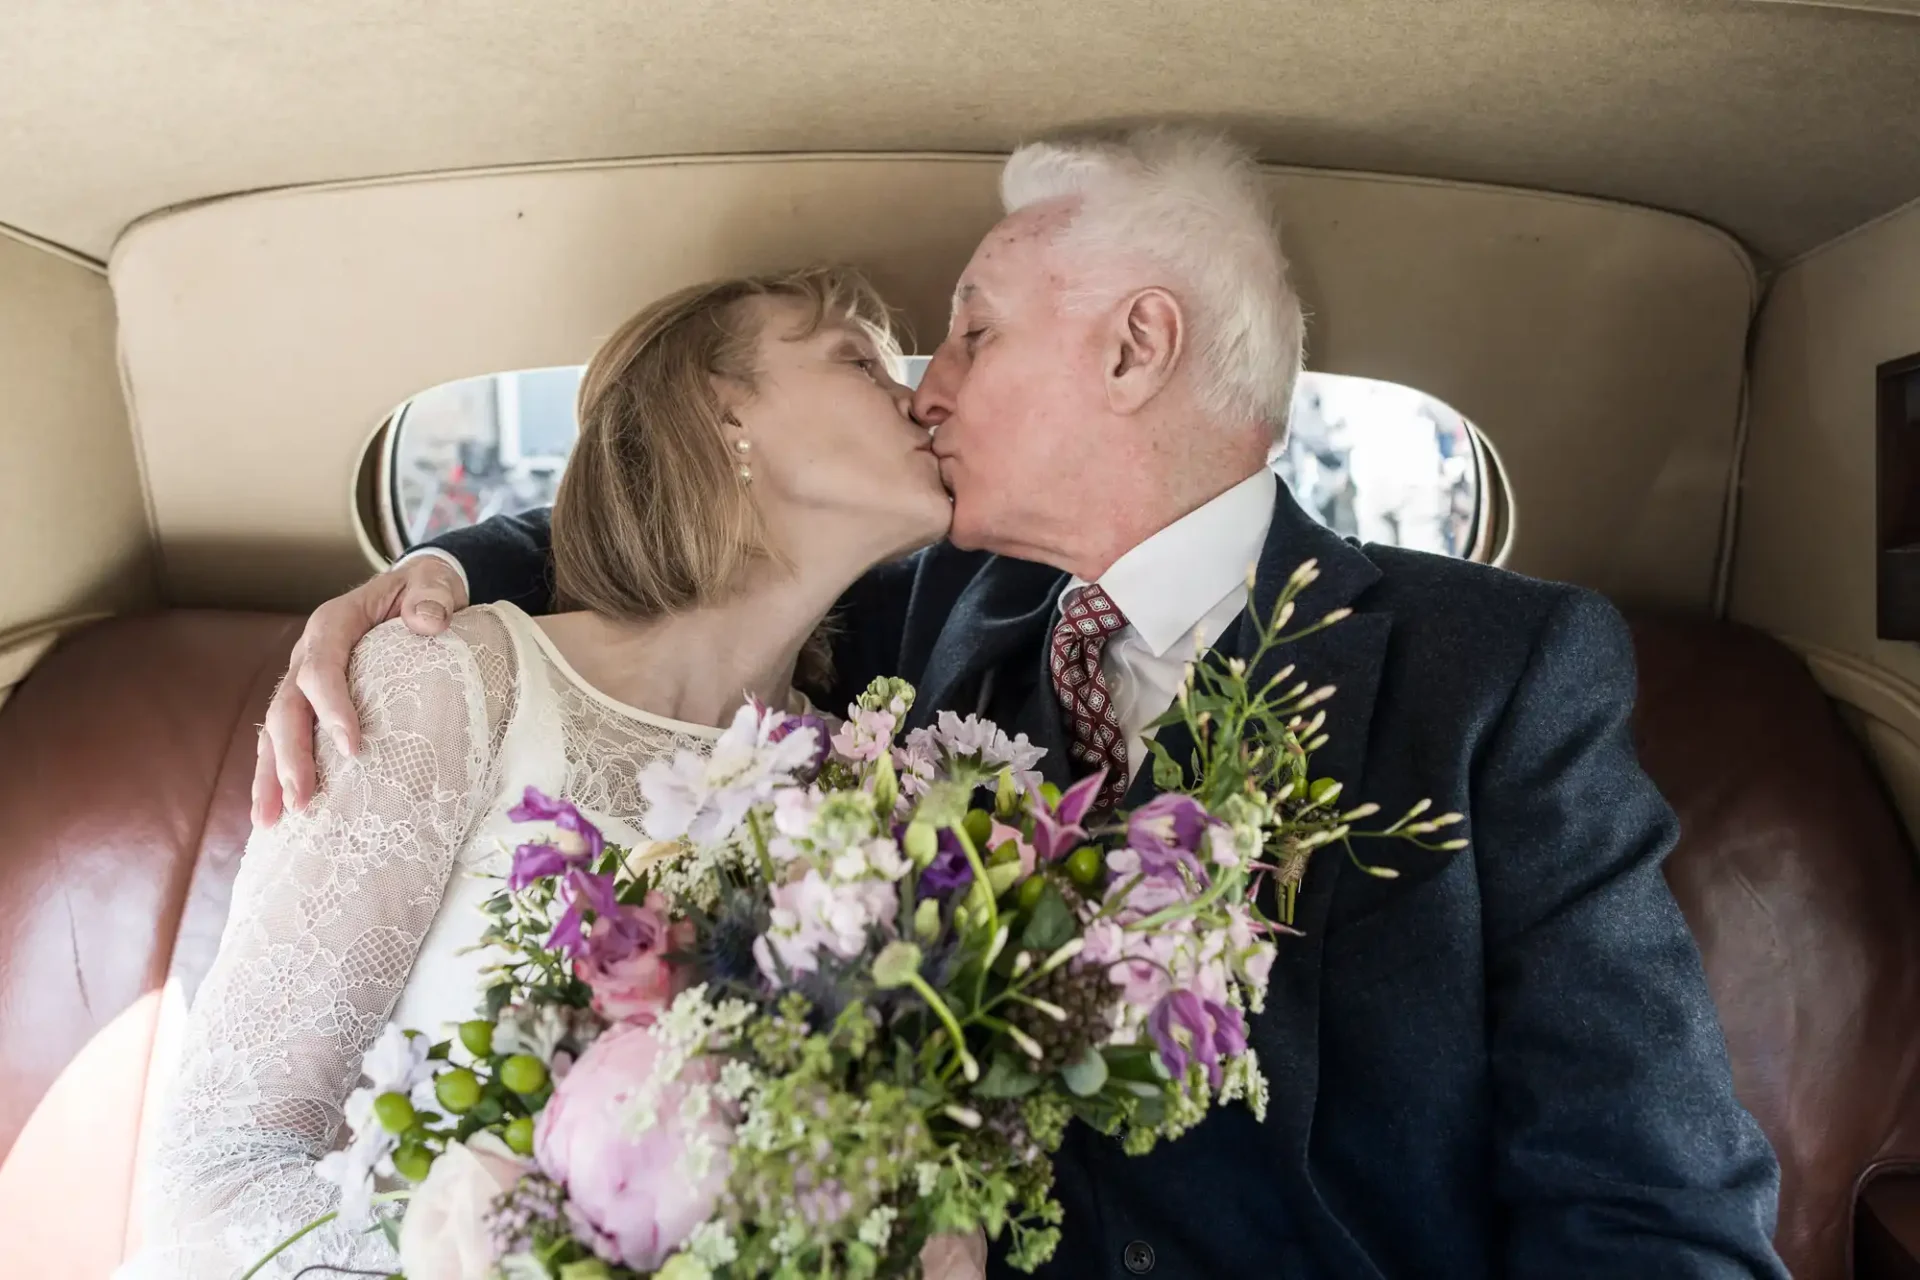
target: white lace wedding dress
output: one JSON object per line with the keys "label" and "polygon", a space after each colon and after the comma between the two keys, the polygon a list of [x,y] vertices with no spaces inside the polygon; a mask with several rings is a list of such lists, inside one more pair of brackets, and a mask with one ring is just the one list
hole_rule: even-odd
{"label": "white lace wedding dress", "polygon": [[[356,649],[350,674],[363,725],[363,749],[348,762],[321,741],[321,791],[309,809],[253,834],[237,878],[220,952],[192,1007],[176,1092],[167,1106],[149,1176],[142,1251],[118,1273],[123,1280],[231,1280],[297,1229],[336,1207],[338,1190],[314,1174],[317,1161],[344,1139],[343,1103],[360,1078],[362,1056],[389,1020],[436,1035],[477,1012],[485,955],[469,952],[485,924],[481,906],[508,868],[511,848],[526,837],[505,815],[529,785],[571,800],[616,843],[640,841],[638,770],[681,749],[708,750],[718,730],[656,717],[607,698],[580,679],[531,619],[510,604],[465,610],[442,637],[421,640],[392,622],[374,631]],[[382,1273],[398,1266],[383,1236],[330,1225],[305,1236],[261,1274],[286,1277],[315,1262]]]}

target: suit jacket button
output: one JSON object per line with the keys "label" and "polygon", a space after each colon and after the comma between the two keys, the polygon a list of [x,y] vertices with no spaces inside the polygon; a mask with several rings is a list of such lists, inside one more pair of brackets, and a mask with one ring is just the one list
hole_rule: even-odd
{"label": "suit jacket button", "polygon": [[1155,1252],[1147,1242],[1136,1240],[1126,1246],[1123,1255],[1123,1262],[1128,1271],[1136,1275],[1145,1275],[1153,1270],[1155,1263]]}

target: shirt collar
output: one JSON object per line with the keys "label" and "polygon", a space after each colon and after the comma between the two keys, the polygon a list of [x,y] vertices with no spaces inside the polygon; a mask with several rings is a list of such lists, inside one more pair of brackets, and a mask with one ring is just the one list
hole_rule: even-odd
{"label": "shirt collar", "polygon": [[[1249,569],[1259,561],[1270,528],[1277,492],[1277,476],[1264,466],[1259,471],[1146,539],[1117,560],[1097,581],[1152,653],[1158,658],[1190,634],[1212,608],[1245,582]],[[1086,583],[1074,576],[1062,596]]]}

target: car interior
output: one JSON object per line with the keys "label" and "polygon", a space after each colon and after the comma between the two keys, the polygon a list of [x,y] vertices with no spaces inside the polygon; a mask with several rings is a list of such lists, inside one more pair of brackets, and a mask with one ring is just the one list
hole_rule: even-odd
{"label": "car interior", "polygon": [[1797,1280],[1920,1276],[1920,244],[1920,4],[1913,0],[1231,0],[839,5],[807,0],[398,6],[62,3],[8,5],[0,66],[0,1274],[105,1278],[136,1244],[139,1155],[188,1003],[214,955],[247,833],[256,729],[307,612],[441,529],[548,501],[571,434],[569,374],[639,305],[701,278],[833,260],[865,269],[927,352],[945,328],[951,283],[998,212],[997,168],[1012,146],[1052,130],[1169,119],[1223,128],[1257,149],[1308,319],[1307,380],[1275,465],[1317,516],[1346,532],[1599,589],[1628,615],[1638,650],[1637,747],[1682,824],[1665,872],[1701,948],[1744,1104],[1765,1128],[1783,1167],[1777,1246]]}

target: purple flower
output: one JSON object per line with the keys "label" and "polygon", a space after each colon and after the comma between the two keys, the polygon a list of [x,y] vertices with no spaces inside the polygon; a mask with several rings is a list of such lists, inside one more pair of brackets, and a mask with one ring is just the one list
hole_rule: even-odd
{"label": "purple flower", "polygon": [[1221,1059],[1243,1055],[1247,1048],[1244,1020],[1239,1011],[1213,1000],[1205,1000],[1188,990],[1177,990],[1164,996],[1148,1017],[1148,1028],[1164,1064],[1176,1080],[1184,1079],[1194,1060],[1206,1066],[1210,1087],[1218,1088],[1222,1080]]}
{"label": "purple flower", "polygon": [[949,828],[941,828],[938,833],[938,852],[920,876],[919,887],[923,895],[943,896],[949,893],[969,887],[973,880],[972,867],[956,834]]}
{"label": "purple flower", "polygon": [[572,869],[585,867],[592,860],[585,853],[569,855],[549,841],[538,841],[519,845],[515,851],[507,885],[511,891],[518,892],[541,879],[564,874]]}
{"label": "purple flower", "polygon": [[562,852],[573,856],[584,852],[589,861],[598,857],[604,848],[604,839],[598,828],[584,818],[572,802],[550,797],[530,785],[524,791],[522,801],[508,812],[509,820],[515,822],[551,822],[573,839],[561,838],[560,847]]}
{"label": "purple flower", "polygon": [[814,751],[811,759],[795,768],[794,773],[795,780],[803,784],[813,782],[831,751],[831,739],[824,718],[815,714],[789,715],[768,733],[768,743],[778,743],[797,731],[806,730],[813,734]]}
{"label": "purple flower", "polygon": [[1128,846],[1139,855],[1141,871],[1150,876],[1178,879],[1180,867],[1187,867],[1203,884],[1207,878],[1197,853],[1214,821],[1204,808],[1190,796],[1174,793],[1163,793],[1132,813],[1128,823]]}
{"label": "purple flower", "polygon": [[621,912],[611,876],[594,874],[575,867],[567,873],[565,884],[567,904],[547,940],[546,947],[578,959],[583,953],[587,944],[583,921],[583,909],[590,908],[601,918],[620,918]]}
{"label": "purple flower", "polygon": [[1033,807],[1035,825],[1033,845],[1041,863],[1051,862],[1068,855],[1088,835],[1082,824],[1105,780],[1107,770],[1101,769],[1080,780],[1062,794],[1057,805],[1050,807],[1041,802]]}

